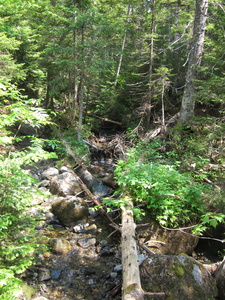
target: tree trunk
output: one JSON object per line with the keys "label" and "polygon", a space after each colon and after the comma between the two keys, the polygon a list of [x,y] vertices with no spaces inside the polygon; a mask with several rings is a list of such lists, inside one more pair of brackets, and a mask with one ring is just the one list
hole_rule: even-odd
{"label": "tree trunk", "polygon": [[141,287],[138,259],[137,247],[136,245],[135,230],[136,226],[133,219],[132,203],[126,207],[122,211],[122,235],[121,239],[122,249],[122,255],[123,277],[123,289],[122,294],[123,292],[122,299],[125,300],[144,300],[144,293]]}
{"label": "tree trunk", "polygon": [[[121,50],[121,54],[119,60],[118,66],[117,69],[116,78],[114,83],[114,87],[116,90],[117,85],[120,72],[122,63],[124,48],[125,48],[125,44],[127,35],[127,30],[125,30],[125,32],[122,44]],[[127,16],[127,20],[130,14],[130,4],[128,7]]]}
{"label": "tree trunk", "polygon": [[52,77],[52,72],[49,70],[47,70],[47,88],[46,95],[44,103],[44,108],[47,109],[54,110],[53,96],[51,95],[52,89],[51,83]]}
{"label": "tree trunk", "polygon": [[[73,127],[74,125],[78,104],[78,78],[77,69],[77,65],[76,63],[78,59],[77,54],[77,30],[78,29],[74,28],[73,33],[74,51],[74,63],[75,61],[74,70],[74,88],[72,106],[72,114],[71,121]],[[74,15],[75,14],[74,20],[74,24],[76,24],[77,19],[76,14],[77,13],[75,9]]]}
{"label": "tree trunk", "polygon": [[151,6],[152,13],[151,26],[151,35],[149,53],[149,64],[148,83],[148,96],[147,94],[148,99],[146,111],[147,118],[146,121],[146,129],[147,131],[150,127],[151,110],[152,106],[152,79],[153,69],[154,51],[154,42],[155,24],[155,0],[153,0]]}
{"label": "tree trunk", "polygon": [[81,72],[80,87],[79,104],[79,112],[78,129],[78,133],[77,138],[78,136],[78,141],[81,141],[82,137],[82,133],[83,117],[84,98],[84,75],[85,71],[84,62],[84,25],[82,28],[81,36],[82,42],[81,40],[82,48],[82,61]]}
{"label": "tree trunk", "polygon": [[187,69],[185,86],[184,91],[181,108],[180,115],[180,120],[186,124],[194,114],[195,102],[195,81],[197,77],[197,69],[199,65],[200,67],[203,50],[205,34],[206,23],[208,7],[208,0],[196,0],[195,13],[194,27],[193,34],[193,41],[191,49],[189,53],[188,69]]}

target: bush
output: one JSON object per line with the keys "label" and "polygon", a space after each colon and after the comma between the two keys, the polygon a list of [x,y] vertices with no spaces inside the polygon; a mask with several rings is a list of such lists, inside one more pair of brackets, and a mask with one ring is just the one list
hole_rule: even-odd
{"label": "bush", "polygon": [[[49,121],[47,112],[40,108],[30,106],[30,101],[25,101],[18,91],[12,94],[10,89],[7,95],[9,100],[7,105],[0,107],[2,113],[0,123],[0,130],[2,137],[0,140],[0,150],[1,154],[0,161],[0,252],[0,289],[1,299],[17,299],[14,292],[20,289],[21,285],[21,280],[17,279],[17,275],[23,273],[32,262],[39,247],[35,237],[35,219],[27,213],[28,208],[34,195],[37,197],[40,192],[35,186],[35,180],[22,167],[33,164],[39,160],[55,157],[55,153],[47,153],[42,148],[42,140],[30,136],[31,146],[22,151],[17,151],[14,146],[14,143],[23,139],[25,137],[20,137],[8,131],[8,126],[14,125],[18,122],[25,122],[34,127],[48,124]],[[13,96],[10,100],[10,95]],[[12,104],[9,103],[11,99]]]}
{"label": "bush", "polygon": [[[203,186],[195,182],[189,173],[180,173],[174,165],[164,164],[149,159],[155,151],[150,147],[149,154],[146,150],[145,155],[140,155],[140,148],[143,152],[143,143],[128,152],[125,160],[120,160],[117,164],[115,175],[119,184],[124,190],[128,191],[136,203],[141,203],[150,210],[151,214],[164,226],[177,226],[198,221],[201,215],[204,211],[204,206],[201,197]],[[157,157],[159,158],[160,154],[158,152]]]}

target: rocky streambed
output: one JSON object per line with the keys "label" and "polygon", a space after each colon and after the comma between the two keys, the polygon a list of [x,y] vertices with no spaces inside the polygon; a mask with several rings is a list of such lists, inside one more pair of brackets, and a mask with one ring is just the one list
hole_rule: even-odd
{"label": "rocky streambed", "polygon": [[[42,241],[46,239],[50,249],[38,257],[34,265],[29,268],[23,276],[23,280],[34,289],[29,297],[19,297],[23,299],[43,300],[50,299],[76,300],[107,299],[121,299],[122,268],[121,263],[120,233],[113,228],[108,220],[98,211],[91,210],[95,205],[87,196],[79,184],[78,176],[98,199],[111,194],[116,184],[112,175],[112,160],[92,164],[88,169],[84,168],[77,170],[73,170],[67,166],[56,168],[54,162],[47,162],[30,172],[40,180],[39,188],[49,192],[49,196],[42,201],[34,204],[31,208],[29,213],[40,217],[36,227],[37,234]],[[139,241],[139,255],[142,286],[147,292],[165,292],[167,299],[201,300],[210,299],[223,299],[225,280],[225,268],[224,263],[211,264],[208,260],[209,268],[197,261],[192,256],[198,243],[198,238],[178,231],[167,231],[159,227],[153,222],[148,223],[149,220],[142,220],[146,225],[137,227],[137,237]],[[111,212],[110,218],[119,224],[119,212]],[[154,298],[146,296],[146,300]],[[149,249],[155,254],[150,254]]]}

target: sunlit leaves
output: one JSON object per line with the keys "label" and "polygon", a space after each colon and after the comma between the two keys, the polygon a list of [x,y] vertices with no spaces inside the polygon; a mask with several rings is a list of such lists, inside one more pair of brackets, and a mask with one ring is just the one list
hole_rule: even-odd
{"label": "sunlit leaves", "polygon": [[[148,208],[151,214],[155,216],[159,220],[162,225],[171,226],[177,226],[191,221],[198,220],[204,208],[201,199],[201,195],[202,187],[198,184],[195,183],[189,174],[182,174],[176,170],[175,166],[155,162],[140,158],[138,147],[137,152],[133,149],[128,153],[127,160],[119,161],[116,168],[115,173],[118,182],[123,189],[128,191],[137,202],[140,202]],[[148,156],[146,152],[146,157]]]}

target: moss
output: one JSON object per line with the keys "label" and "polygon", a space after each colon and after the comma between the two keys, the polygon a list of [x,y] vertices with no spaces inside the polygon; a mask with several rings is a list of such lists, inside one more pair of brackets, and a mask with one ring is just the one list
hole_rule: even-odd
{"label": "moss", "polygon": [[183,267],[179,265],[175,264],[173,264],[172,267],[178,277],[180,277],[184,276],[185,272]]}

